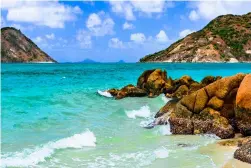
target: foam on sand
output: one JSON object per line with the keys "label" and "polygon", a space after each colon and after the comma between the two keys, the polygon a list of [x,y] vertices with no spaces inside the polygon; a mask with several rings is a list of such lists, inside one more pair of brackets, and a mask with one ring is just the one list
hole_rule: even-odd
{"label": "foam on sand", "polygon": [[21,152],[10,153],[5,155],[1,155],[1,167],[26,167],[33,166],[41,162],[45,161],[45,159],[50,157],[57,149],[76,148],[80,148],[88,146],[91,147],[95,147],[96,145],[96,138],[92,131],[86,130],[85,132],[78,134],[76,134],[70,137],[61,139],[57,141],[53,141],[41,146],[37,147],[34,149],[26,149]]}
{"label": "foam on sand", "polygon": [[102,91],[98,90],[97,93],[102,96],[111,98],[112,97],[113,97],[110,93],[106,91]]}
{"label": "foam on sand", "polygon": [[125,111],[126,115],[130,118],[131,118],[135,119],[136,117],[147,118],[151,116],[151,114],[149,106],[145,105],[146,106],[143,106],[138,110]]}
{"label": "foam on sand", "polygon": [[157,159],[158,158],[162,158],[160,159],[166,158],[170,155],[169,154],[168,150],[164,147],[162,145],[162,147],[154,151],[154,153]]}

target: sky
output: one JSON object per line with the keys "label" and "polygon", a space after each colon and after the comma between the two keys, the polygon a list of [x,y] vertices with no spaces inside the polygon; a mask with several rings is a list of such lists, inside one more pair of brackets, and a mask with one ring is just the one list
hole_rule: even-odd
{"label": "sky", "polygon": [[153,53],[166,48],[171,44],[176,41],[195,31],[202,29],[211,20],[220,15],[229,14],[245,14],[251,11],[251,1],[222,1],[218,0],[212,1],[174,1],[152,0],[144,1],[140,0],[136,1],[111,1],[59,1],[55,0],[51,1],[17,0],[1,0],[1,27],[11,26],[21,30],[26,36],[32,40],[44,51],[59,62],[76,62],[90,59],[100,62],[116,62],[120,60],[127,62],[136,62],[145,55]]}

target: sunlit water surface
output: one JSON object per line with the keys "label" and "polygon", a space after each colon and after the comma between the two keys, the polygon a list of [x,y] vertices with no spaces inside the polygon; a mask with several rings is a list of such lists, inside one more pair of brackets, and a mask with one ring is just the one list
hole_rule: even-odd
{"label": "sunlit water surface", "polygon": [[221,167],[227,159],[232,158],[233,149],[226,150],[216,145],[217,137],[211,136],[175,136],[170,134],[169,126],[158,126],[152,129],[145,129],[141,127],[153,119],[154,114],[164,105],[167,100],[162,94],[156,98],[128,98],[117,100],[99,95],[97,91],[103,91],[110,88],[119,88],[128,84],[136,84],[138,77],[144,70],[158,68],[166,70],[173,79],[188,75],[199,82],[205,75],[228,76],[241,72],[251,73],[251,64],[2,64],[2,98],[1,102],[2,112],[1,167],[93,167],[97,168],[108,167],[141,167],[200,168]]}

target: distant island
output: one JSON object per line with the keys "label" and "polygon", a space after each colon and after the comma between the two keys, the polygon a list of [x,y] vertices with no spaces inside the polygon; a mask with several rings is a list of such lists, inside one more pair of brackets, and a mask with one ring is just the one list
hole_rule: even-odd
{"label": "distant island", "polygon": [[84,61],[76,62],[77,63],[99,63],[95,61],[87,58],[88,59],[82,60]]}
{"label": "distant island", "polygon": [[6,28],[1,28],[1,62],[6,63],[27,63],[31,62],[36,63],[56,63],[57,61],[52,58],[38,47],[34,42],[24,35],[21,31],[16,29],[17,28],[9,27],[4,27]]}
{"label": "distant island", "polygon": [[125,61],[124,60],[120,60],[116,63],[125,63]]}
{"label": "distant island", "polygon": [[213,20],[201,30],[188,35],[184,38],[179,40],[171,45],[166,49],[146,56],[140,59],[140,62],[250,62],[251,60],[251,12],[245,15],[226,15],[220,16]]}

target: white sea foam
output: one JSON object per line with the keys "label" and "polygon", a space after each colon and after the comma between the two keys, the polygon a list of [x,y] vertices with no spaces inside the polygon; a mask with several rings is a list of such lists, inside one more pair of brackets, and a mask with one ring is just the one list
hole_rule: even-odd
{"label": "white sea foam", "polygon": [[167,125],[163,125],[159,126],[159,129],[157,131],[158,134],[165,135],[171,135],[172,134],[170,130],[170,125],[168,122]]}
{"label": "white sea foam", "polygon": [[172,98],[168,98],[163,94],[161,98],[164,102],[165,103],[169,102],[171,99]]}
{"label": "white sea foam", "polygon": [[162,145],[162,147],[154,151],[154,153],[157,159],[158,158],[166,158],[170,155],[169,154],[168,150],[164,147]]}
{"label": "white sea foam", "polygon": [[102,96],[106,97],[110,97],[108,98],[113,97],[110,93],[106,91],[102,91],[98,90],[97,93]]}
{"label": "white sea foam", "polygon": [[141,125],[139,126],[144,128],[148,126],[154,122],[154,119],[153,118],[149,118],[148,120],[141,121],[139,125]]}
{"label": "white sea foam", "polygon": [[152,151],[138,151],[140,152],[124,153],[120,154],[110,153],[108,157],[102,156],[100,156],[96,157],[94,162],[83,161],[83,163],[82,167],[95,168],[101,168],[120,167],[145,167],[152,164],[156,157],[155,156]]}
{"label": "white sea foam", "polygon": [[145,105],[146,106],[143,106],[138,110],[125,111],[127,116],[130,118],[136,119],[135,118],[137,117],[146,118],[150,117],[151,114],[149,106]]}
{"label": "white sea foam", "polygon": [[214,140],[218,140],[221,139],[221,138],[214,134],[201,134],[201,136],[204,136],[210,138]]}
{"label": "white sea foam", "polygon": [[70,137],[61,139],[57,141],[53,142],[50,142],[42,146],[38,147],[34,149],[25,149],[24,151],[20,152],[10,153],[6,155],[2,155],[1,158],[1,167],[26,167],[33,166],[46,160],[44,159],[49,157],[54,153],[56,149],[77,148],[81,148],[86,146],[95,147],[96,145],[96,138],[92,131],[86,130],[86,131],[80,134],[76,134]]}

